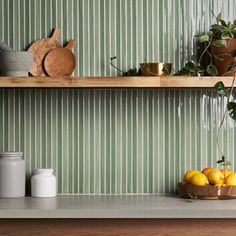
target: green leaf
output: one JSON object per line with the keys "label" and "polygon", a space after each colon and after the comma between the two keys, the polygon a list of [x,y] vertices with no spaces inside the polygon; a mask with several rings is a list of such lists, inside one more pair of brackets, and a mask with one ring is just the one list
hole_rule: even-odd
{"label": "green leaf", "polygon": [[222,13],[219,13],[216,18],[217,22],[217,23],[221,21],[222,17]]}
{"label": "green leaf", "polygon": [[194,192],[190,193],[188,193],[188,194],[191,199],[195,199],[196,201],[197,197],[197,194]]}
{"label": "green leaf", "polygon": [[228,72],[234,72],[236,68],[236,64],[231,64],[233,65],[229,65],[228,68]]}
{"label": "green leaf", "polygon": [[234,37],[232,33],[230,32],[223,32],[221,35],[221,39],[225,39],[224,40],[233,38]]}
{"label": "green leaf", "polygon": [[175,76],[179,76],[184,75],[182,76],[187,75],[185,76],[189,75],[189,71],[187,69],[184,68],[180,69],[176,74],[175,72]]}
{"label": "green leaf", "polygon": [[137,70],[135,67],[134,69],[130,69],[126,72],[122,75],[124,76],[138,76],[139,75]]}
{"label": "green leaf", "polygon": [[234,102],[229,102],[227,105],[228,113],[229,111],[229,116],[234,120],[236,120],[236,103]]}
{"label": "green leaf", "polygon": [[212,44],[217,47],[227,47],[227,41],[223,39],[218,39],[220,40],[215,40]]}
{"label": "green leaf", "polygon": [[221,32],[228,31],[228,28],[222,25],[217,24],[213,24],[212,26],[211,24],[211,31],[217,31],[223,33]]}
{"label": "green leaf", "polygon": [[216,76],[218,73],[217,68],[213,65],[208,65],[206,69],[207,73],[212,76]]}
{"label": "green leaf", "polygon": [[225,161],[221,160],[219,160],[218,159],[217,164],[223,163]]}
{"label": "green leaf", "polygon": [[225,96],[227,96],[227,92],[225,87],[222,81],[220,81],[216,83],[215,88],[218,94]]}
{"label": "green leaf", "polygon": [[235,28],[235,25],[230,22],[229,21],[227,26],[229,30],[231,30]]}
{"label": "green leaf", "polygon": [[111,61],[117,59],[117,57],[115,55],[114,57],[110,57],[110,59]]}
{"label": "green leaf", "polygon": [[221,24],[222,25],[226,27],[228,27],[228,26],[224,20],[220,19],[219,21]]}
{"label": "green leaf", "polygon": [[219,54],[213,54],[216,59],[223,61],[225,56],[231,56],[232,57],[231,53],[223,53]]}
{"label": "green leaf", "polygon": [[194,69],[195,67],[194,63],[192,62],[188,62],[185,64],[185,68],[188,70]]}
{"label": "green leaf", "polygon": [[207,35],[200,35],[202,36],[198,36],[197,39],[199,43],[202,43],[210,41],[209,40],[209,36]]}
{"label": "green leaf", "polygon": [[162,73],[163,72],[165,73],[163,74],[170,75],[171,73],[171,71],[167,66],[163,65]]}

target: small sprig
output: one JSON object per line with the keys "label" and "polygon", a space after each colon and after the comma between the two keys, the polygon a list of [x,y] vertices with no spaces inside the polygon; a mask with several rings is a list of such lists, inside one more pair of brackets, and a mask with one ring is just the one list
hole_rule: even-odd
{"label": "small sprig", "polygon": [[224,159],[226,158],[223,156],[222,155],[222,159],[217,161],[217,164],[221,164],[223,166],[224,174],[224,183],[226,183],[226,169],[231,165],[230,161]]}
{"label": "small sprig", "polygon": [[215,89],[219,95],[219,96],[223,96],[227,98],[227,105],[223,115],[220,122],[220,126],[218,127],[216,140],[218,149],[222,155],[222,160],[217,161],[217,163],[223,163],[225,169],[227,165],[230,165],[230,162],[226,162],[225,159],[222,148],[221,149],[219,141],[220,131],[223,126],[223,124],[227,114],[234,120],[236,120],[236,103],[230,101],[232,96],[233,96],[233,91],[236,78],[236,72],[234,72],[234,75],[231,87],[230,89],[226,89],[223,82],[221,81],[217,82],[215,86]]}
{"label": "small sprig", "polygon": [[115,56],[114,57],[110,57],[110,65],[121,73],[123,74],[126,72],[124,72],[116,66],[116,65],[112,62],[118,58]]}
{"label": "small sprig", "polygon": [[223,156],[222,155],[222,159],[217,161],[217,164],[221,164],[224,168],[224,169],[228,169],[226,168],[229,167],[231,165],[230,161],[224,159],[226,158]]}
{"label": "small sprig", "polygon": [[194,200],[197,200],[198,198],[196,193],[194,192],[190,192],[192,193],[188,193],[189,197]]}
{"label": "small sprig", "polygon": [[121,73],[122,73],[122,76],[141,76],[141,71],[139,70],[138,72],[136,68],[130,69],[126,72],[123,71],[116,66],[116,65],[112,62],[118,58],[115,56],[114,57],[110,57],[110,65]]}

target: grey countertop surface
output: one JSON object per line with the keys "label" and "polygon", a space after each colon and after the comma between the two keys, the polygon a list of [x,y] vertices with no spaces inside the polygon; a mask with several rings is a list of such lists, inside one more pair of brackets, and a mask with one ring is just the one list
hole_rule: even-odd
{"label": "grey countertop surface", "polygon": [[120,196],[114,195],[110,196],[106,195],[102,196],[81,195],[79,196],[58,196],[55,198],[33,198],[29,197],[14,199],[0,199],[0,218],[79,218],[83,219],[90,218],[168,218],[236,218],[236,200],[189,200],[176,197],[166,196],[145,195],[135,196]]}

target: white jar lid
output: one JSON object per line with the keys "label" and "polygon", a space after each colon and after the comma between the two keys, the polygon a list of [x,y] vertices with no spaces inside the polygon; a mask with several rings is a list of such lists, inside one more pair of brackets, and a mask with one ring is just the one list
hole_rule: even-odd
{"label": "white jar lid", "polygon": [[34,172],[34,174],[47,174],[45,173],[52,174],[53,173],[53,169],[43,168],[38,168],[40,169],[35,169]]}
{"label": "white jar lid", "polygon": [[14,152],[10,151],[8,152],[0,152],[0,157],[22,157],[23,156],[23,152]]}

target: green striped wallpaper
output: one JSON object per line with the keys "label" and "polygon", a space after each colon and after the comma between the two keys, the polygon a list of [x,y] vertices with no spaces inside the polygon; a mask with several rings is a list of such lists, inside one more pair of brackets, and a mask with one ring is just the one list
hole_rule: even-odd
{"label": "green striped wallpaper", "polygon": [[[89,90],[60,89],[44,90],[32,89],[8,90],[0,90],[0,150],[19,150],[24,151],[29,176],[33,168],[52,167],[56,171],[59,193],[113,194],[148,193],[156,193],[161,194],[174,192],[176,183],[180,180],[184,171],[190,168],[202,168],[209,165],[216,166],[216,162],[220,155],[216,148],[216,133],[220,117],[223,113],[224,101],[217,98],[213,91],[201,90]],[[235,148],[235,124],[231,119],[227,119],[224,125],[220,139],[220,143],[224,148],[225,153],[234,166]]]}
{"label": "green striped wallpaper", "polygon": [[[220,100],[212,90],[132,90],[99,90],[49,89],[45,90],[1,89],[0,94],[0,149],[4,151],[11,150],[20,150],[24,152],[27,163],[27,173],[29,177],[34,168],[45,167],[53,167],[57,176],[58,192],[64,194],[165,194],[174,193],[178,182],[185,170],[192,168],[202,168],[208,165],[216,166],[216,161],[220,156],[216,148],[216,132],[225,104],[225,100]],[[62,28],[61,41],[65,42],[74,37],[78,43],[75,49],[78,64],[74,75],[92,76],[97,75],[114,75],[118,74],[109,65],[109,58],[114,55],[118,56],[117,64],[124,70],[135,67],[142,61],[172,61],[176,69],[180,68],[186,60],[193,58],[194,46],[193,34],[207,30],[213,19],[210,9],[217,13],[221,10],[226,19],[232,19],[236,8],[236,2],[231,0],[34,0],[0,0],[0,40],[4,41],[17,50],[25,49],[31,42],[39,38],[48,36],[54,27]],[[223,127],[220,142],[228,159],[235,165],[235,123],[228,118]]]}
{"label": "green striped wallpaper", "polygon": [[236,4],[235,0],[0,0],[0,40],[3,40],[17,50],[27,48],[29,44],[37,39],[49,36],[53,28],[58,27],[62,28],[61,42],[65,42],[73,37],[78,42],[75,51],[78,61],[76,75],[112,75],[117,73],[109,65],[109,58],[116,55],[118,58],[117,64],[124,70],[134,67],[137,67],[139,63],[146,61],[168,61],[172,62],[177,70],[183,64],[186,59],[191,59],[194,48],[193,41],[193,35],[200,32],[206,31],[213,20],[211,9],[216,13],[221,11],[227,20],[232,18],[234,15]]}

